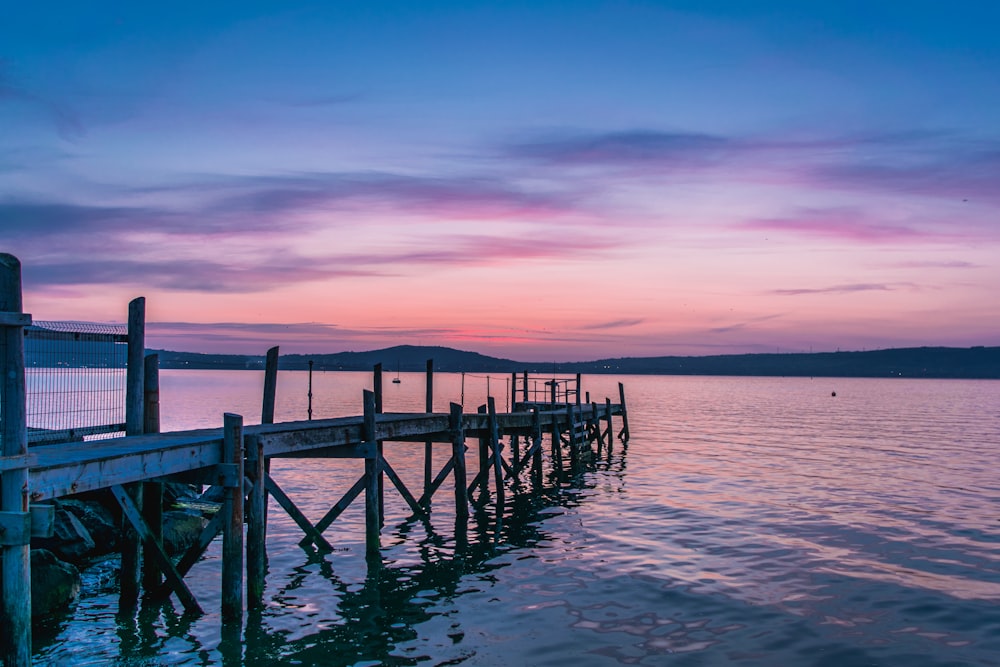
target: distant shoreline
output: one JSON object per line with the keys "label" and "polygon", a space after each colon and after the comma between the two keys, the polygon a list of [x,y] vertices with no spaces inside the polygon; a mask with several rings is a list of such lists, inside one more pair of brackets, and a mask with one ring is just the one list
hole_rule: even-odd
{"label": "distant shoreline", "polygon": [[[513,361],[442,347],[398,346],[374,351],[308,355],[281,355],[278,367],[283,370],[307,370],[311,360],[315,371],[369,371],[378,363],[387,372],[424,372],[427,359],[434,359],[434,369],[439,372],[548,373],[789,377],[839,377],[961,379],[1000,379],[1000,347],[951,348],[947,347],[894,348],[882,350],[822,353],[768,353],[702,356],[628,357],[581,362],[546,363]],[[259,370],[263,368],[264,355],[226,355],[156,350],[147,350],[159,355],[160,367],[165,369],[234,370]]]}

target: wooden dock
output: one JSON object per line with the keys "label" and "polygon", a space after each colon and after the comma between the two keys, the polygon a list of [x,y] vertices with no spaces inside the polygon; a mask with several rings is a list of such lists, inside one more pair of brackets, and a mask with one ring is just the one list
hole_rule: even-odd
{"label": "wooden dock", "polygon": [[[9,667],[31,664],[30,537],[50,530],[53,498],[109,488],[122,509],[126,537],[122,551],[120,605],[135,606],[141,593],[153,598],[175,594],[189,614],[203,611],[183,578],[217,536],[222,533],[222,618],[225,623],[240,622],[244,610],[263,606],[268,498],[272,498],[301,528],[303,548],[333,550],[323,533],[357,498],[364,495],[367,550],[377,554],[387,479],[415,516],[428,516],[434,496],[449,482],[457,520],[468,519],[470,509],[493,498],[499,505],[524,474],[542,478],[544,442],[548,441],[550,464],[559,468],[593,446],[610,447],[613,439],[629,440],[624,388],[619,384],[618,402],[581,400],[580,378],[545,381],[548,396],[530,395],[528,373],[512,375],[514,399],[511,412],[497,413],[493,397],[472,414],[453,402],[448,413],[433,413],[433,363],[427,362],[426,413],[381,413],[381,367],[374,368],[373,391],[363,391],[361,414],[349,417],[273,423],[278,351],[275,347],[267,354],[261,424],[244,427],[242,415],[220,414],[220,428],[159,433],[158,372],[155,357],[143,357],[144,300],[136,299],[129,307],[130,332],[125,437],[27,447],[23,329],[32,322],[21,306],[19,261],[0,253],[0,339],[3,376],[0,475],[0,544],[3,551],[2,660]],[[269,476],[270,461],[279,458],[363,459],[365,471],[348,489],[315,489],[312,493],[332,493],[329,511],[315,525],[298,508],[294,500]],[[178,561],[167,556],[161,540],[161,484],[167,480],[221,487],[225,501],[196,542]],[[405,485],[391,463],[397,443],[425,443],[423,485],[416,493]],[[450,444],[450,456],[436,464],[432,457],[434,443]],[[466,442],[471,438],[478,444],[471,457]],[[612,418],[619,417],[621,428],[616,435]]]}

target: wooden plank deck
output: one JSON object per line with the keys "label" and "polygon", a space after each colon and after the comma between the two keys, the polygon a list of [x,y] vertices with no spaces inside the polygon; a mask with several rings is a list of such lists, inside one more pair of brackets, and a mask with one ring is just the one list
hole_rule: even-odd
{"label": "wooden plank deck", "polygon": [[[223,428],[218,428],[132,436],[85,442],[74,442],[30,447],[26,458],[0,459],[0,470],[28,467],[32,503],[89,491],[216,467],[222,463]],[[260,441],[265,458],[351,457],[364,458],[371,456],[362,446],[365,442],[362,415],[322,420],[298,421],[246,426],[243,432],[249,442]],[[448,413],[388,413],[376,415],[375,440],[386,442],[452,442]],[[497,426],[506,435],[529,435],[539,427],[565,426],[566,412],[561,404],[553,410],[539,410],[539,420],[529,411],[497,414]],[[462,415],[462,427],[467,435],[487,434],[489,430],[488,414],[471,413]],[[584,418],[596,417],[588,405],[581,408]]]}

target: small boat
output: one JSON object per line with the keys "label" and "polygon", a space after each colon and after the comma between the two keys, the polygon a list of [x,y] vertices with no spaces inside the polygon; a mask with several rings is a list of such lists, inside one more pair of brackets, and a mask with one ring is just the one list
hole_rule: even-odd
{"label": "small boat", "polygon": [[399,365],[397,362],[397,372],[396,376],[392,381],[392,383],[396,384],[400,384],[401,380],[399,376]]}

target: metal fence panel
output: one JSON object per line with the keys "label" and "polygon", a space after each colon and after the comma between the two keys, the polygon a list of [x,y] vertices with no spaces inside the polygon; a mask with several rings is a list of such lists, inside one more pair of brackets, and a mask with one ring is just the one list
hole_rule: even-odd
{"label": "metal fence panel", "polygon": [[127,352],[127,326],[74,322],[55,322],[37,321],[25,329],[25,360],[28,439],[29,444],[46,444],[111,436],[124,432]]}

